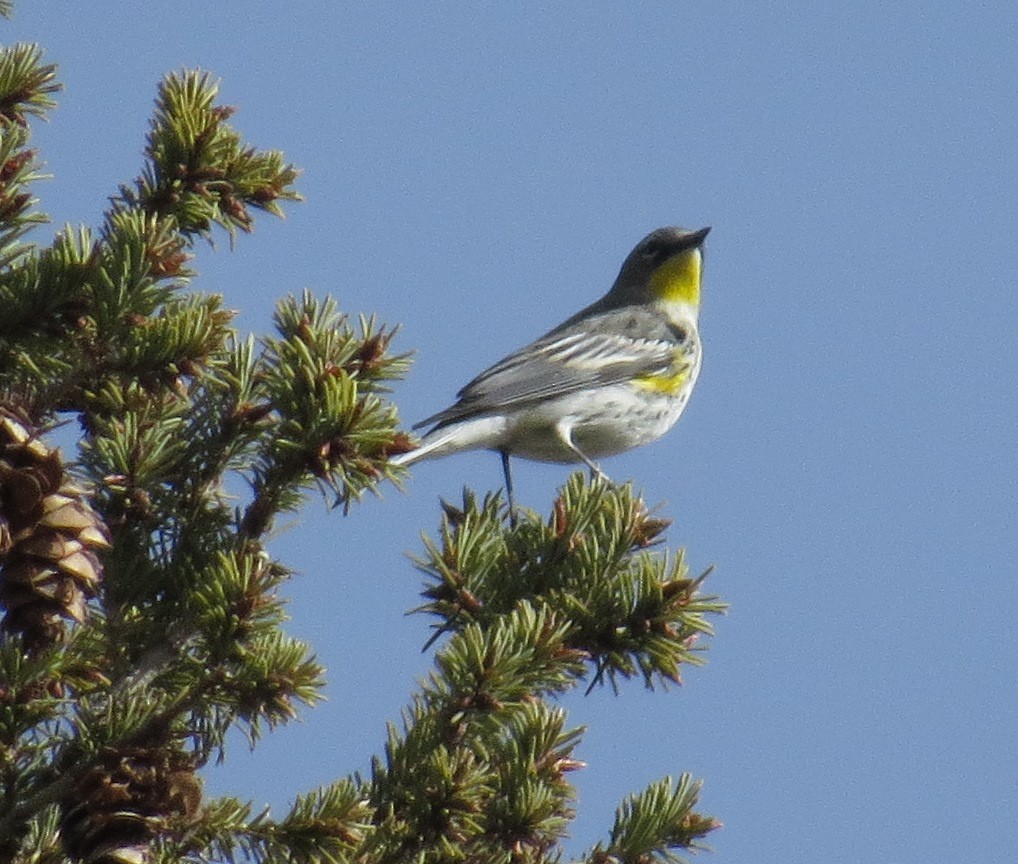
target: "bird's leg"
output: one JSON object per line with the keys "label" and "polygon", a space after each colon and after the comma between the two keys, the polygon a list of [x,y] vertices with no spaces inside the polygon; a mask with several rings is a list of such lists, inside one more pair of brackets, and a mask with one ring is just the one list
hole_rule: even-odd
{"label": "bird's leg", "polygon": [[598,464],[594,462],[576,447],[575,452],[589,468],[591,480],[597,479],[607,483],[610,482],[609,478],[600,468]]}
{"label": "bird's leg", "polygon": [[516,510],[510,463],[510,457],[508,452],[503,450],[500,453],[501,458],[509,509],[510,526],[515,528],[517,524]]}
{"label": "bird's leg", "polygon": [[610,482],[607,476],[594,461],[589,458],[572,440],[571,429],[561,426],[556,429],[563,444],[583,463],[588,467],[591,473],[591,479],[597,478],[605,482]]}

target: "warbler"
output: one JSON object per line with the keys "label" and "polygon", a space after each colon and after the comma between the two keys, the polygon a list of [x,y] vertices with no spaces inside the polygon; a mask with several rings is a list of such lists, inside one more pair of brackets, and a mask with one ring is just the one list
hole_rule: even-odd
{"label": "warbler", "polygon": [[393,458],[393,463],[406,465],[471,449],[487,449],[500,453],[511,513],[515,513],[509,457],[518,456],[543,462],[584,463],[597,476],[604,476],[595,460],[656,440],[676,423],[687,404],[700,371],[702,352],[698,327],[704,242],[710,227],[692,231],[676,227],[662,227],[645,236],[627,256],[609,292],[532,343],[509,355],[478,375],[459,392],[456,403],[416,424],[413,429],[430,427],[416,449]]}

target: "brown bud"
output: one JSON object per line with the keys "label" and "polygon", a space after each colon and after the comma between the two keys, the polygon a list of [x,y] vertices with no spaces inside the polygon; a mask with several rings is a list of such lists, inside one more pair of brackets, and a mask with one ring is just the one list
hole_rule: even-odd
{"label": "brown bud", "polygon": [[259,204],[265,204],[279,198],[279,190],[270,186],[262,186],[250,193],[250,199]]}
{"label": "brown bud", "polygon": [[383,358],[394,335],[394,332],[380,331],[364,340],[359,349],[356,356],[362,369],[369,371],[376,369]]}
{"label": "brown bud", "polygon": [[562,538],[568,529],[568,518],[564,501],[560,496],[554,500],[551,524],[552,529],[556,538]]}
{"label": "brown bud", "polygon": [[440,499],[440,505],[447,520],[452,527],[457,527],[463,523],[466,515],[464,511],[444,499]]}
{"label": "brown bud", "polygon": [[686,578],[667,580],[661,584],[661,590],[663,598],[667,600],[671,599],[679,595],[688,598],[694,587],[694,581]]}
{"label": "brown bud", "polygon": [[28,163],[36,157],[36,151],[32,149],[26,149],[17,153],[5,161],[0,168],[0,183],[7,184]]}
{"label": "brown bud", "polygon": [[236,408],[233,414],[232,419],[236,422],[247,424],[254,424],[265,418],[273,409],[272,403],[267,402],[257,404],[243,403]]}
{"label": "brown bud", "polygon": [[387,457],[414,451],[418,446],[407,433],[400,431],[394,434],[390,442],[384,445],[381,449],[380,456]]}

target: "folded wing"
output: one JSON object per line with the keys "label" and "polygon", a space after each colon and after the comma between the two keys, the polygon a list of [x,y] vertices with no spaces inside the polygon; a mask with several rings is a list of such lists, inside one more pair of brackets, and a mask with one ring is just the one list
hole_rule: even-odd
{"label": "folded wing", "polygon": [[570,330],[551,333],[528,346],[508,356],[476,377],[459,392],[457,403],[417,424],[414,428],[445,425],[473,417],[567,395],[582,389],[610,385],[631,380],[636,377],[674,372],[677,342],[668,339],[635,337],[627,335]]}

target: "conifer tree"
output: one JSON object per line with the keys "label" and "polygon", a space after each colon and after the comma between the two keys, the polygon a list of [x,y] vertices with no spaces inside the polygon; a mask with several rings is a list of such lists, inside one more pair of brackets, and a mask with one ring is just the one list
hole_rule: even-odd
{"label": "conifer tree", "polygon": [[[296,171],[279,153],[250,147],[233,128],[212,77],[193,70],[167,76],[158,89],[141,176],[118,189],[100,227],[65,226],[47,246],[28,242],[30,231],[45,220],[33,195],[42,163],[30,144],[31,121],[52,108],[57,74],[35,45],[0,49],[0,692],[0,861],[18,864],[180,864],[184,862],[537,862],[558,860],[573,811],[574,750],[583,730],[571,727],[555,697],[573,688],[617,687],[632,677],[653,688],[679,681],[682,664],[702,662],[696,641],[723,606],[689,574],[682,555],[658,548],[668,522],[653,516],[632,488],[572,474],[544,516],[529,512],[511,526],[501,496],[465,493],[460,504],[443,504],[438,532],[415,561],[425,580],[421,612],[432,617],[434,668],[388,733],[368,775],[353,774],[297,796],[286,814],[259,812],[243,799],[205,797],[200,772],[209,761],[224,758],[227,732],[240,727],[253,741],[316,703],[325,679],[311,647],[282,631],[288,570],[265,545],[272,522],[316,489],[342,512],[400,476],[387,458],[410,447],[386,388],[408,370],[407,356],[392,352],[393,327],[341,313],[334,299],[305,294],[278,302],[273,333],[256,338],[238,334],[221,296],[193,290],[196,242],[223,232],[232,239],[251,233],[257,211],[278,215],[296,200]],[[609,834],[583,856],[590,863],[679,861],[718,824],[695,810],[700,783],[683,774],[624,799]],[[52,443],[57,425],[76,430],[69,459]],[[250,492],[239,501],[224,494],[240,480]]]}

